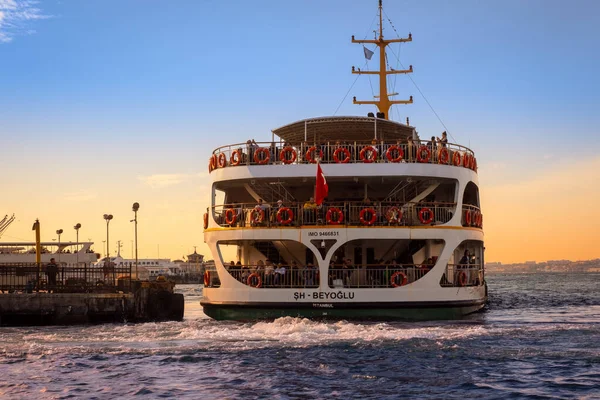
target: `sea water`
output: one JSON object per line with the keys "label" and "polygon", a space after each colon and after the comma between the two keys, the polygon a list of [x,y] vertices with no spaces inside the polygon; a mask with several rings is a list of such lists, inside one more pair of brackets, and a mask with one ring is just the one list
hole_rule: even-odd
{"label": "sea water", "polygon": [[525,274],[521,275],[488,275],[490,302],[485,311],[457,321],[361,323],[344,321],[320,322],[294,318],[283,318],[268,322],[247,323],[214,321],[204,315],[199,304],[202,294],[202,285],[183,285],[176,288],[185,295],[186,309],[184,322],[132,324],[110,324],[66,327],[0,328],[0,397],[17,399],[76,398],[161,398],[166,397],[195,399],[252,398],[351,398],[370,399],[393,398],[469,399],[474,398],[557,398],[600,399],[600,274]]}

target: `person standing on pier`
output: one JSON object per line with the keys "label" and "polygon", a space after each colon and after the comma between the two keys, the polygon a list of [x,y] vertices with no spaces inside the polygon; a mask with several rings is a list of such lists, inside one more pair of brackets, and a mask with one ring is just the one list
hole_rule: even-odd
{"label": "person standing on pier", "polygon": [[55,258],[51,258],[50,263],[47,264],[46,269],[46,273],[48,280],[48,290],[54,290],[56,286],[56,281],[58,273],[58,266],[55,261]]}

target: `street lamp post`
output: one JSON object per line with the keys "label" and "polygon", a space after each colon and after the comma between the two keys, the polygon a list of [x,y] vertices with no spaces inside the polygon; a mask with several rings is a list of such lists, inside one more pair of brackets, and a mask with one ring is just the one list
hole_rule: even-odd
{"label": "street lamp post", "polygon": [[59,266],[61,261],[60,259],[62,257],[60,256],[62,251],[61,246],[60,237],[63,232],[63,229],[58,229],[56,232],[56,233],[58,236],[58,260]]}
{"label": "street lamp post", "polygon": [[106,248],[108,260],[110,262],[109,242],[109,222],[113,219],[113,215],[111,214],[104,214],[103,218],[106,220],[107,231],[106,232],[107,236],[106,243]]}
{"label": "street lamp post", "polygon": [[138,212],[140,206],[138,202],[134,202],[132,206],[132,211],[134,211],[134,219],[129,222],[134,222],[134,226],[135,226],[134,230],[135,232],[134,236],[135,242],[135,269],[136,279],[139,279],[138,274],[138,253],[137,224],[137,210]]}
{"label": "street lamp post", "polygon": [[76,266],[79,267],[78,263],[79,247],[78,234],[80,227],[81,229],[81,225],[82,224],[78,223],[74,226],[74,228],[76,231]]}

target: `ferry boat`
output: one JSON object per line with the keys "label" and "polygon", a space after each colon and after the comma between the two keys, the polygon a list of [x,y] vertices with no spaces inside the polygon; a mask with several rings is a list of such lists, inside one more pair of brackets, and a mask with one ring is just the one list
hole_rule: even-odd
{"label": "ferry boat", "polygon": [[[398,104],[410,104],[413,100],[392,100],[387,88],[389,74],[410,74],[414,69],[390,70],[386,69],[386,47],[393,43],[411,42],[413,37],[384,39],[382,25],[382,4],[379,0],[379,29],[374,40],[352,38],[353,43],[378,47],[379,71],[365,71],[352,67],[352,73],[379,75],[379,94],[373,101],[357,101],[353,103],[375,105],[379,112],[365,116],[334,116],[305,119],[274,129],[269,142],[250,140],[217,148],[212,153],[208,165],[212,181],[211,204],[204,217],[204,239],[215,259],[215,266],[205,272],[202,306],[207,316],[220,320],[246,320],[269,319],[285,316],[338,319],[415,320],[456,318],[481,310],[487,301],[484,267],[483,215],[480,206],[476,157],[472,150],[462,145],[448,142],[445,136],[429,141],[422,141],[415,126],[389,120],[390,106]],[[364,46],[366,58],[374,54]]]}

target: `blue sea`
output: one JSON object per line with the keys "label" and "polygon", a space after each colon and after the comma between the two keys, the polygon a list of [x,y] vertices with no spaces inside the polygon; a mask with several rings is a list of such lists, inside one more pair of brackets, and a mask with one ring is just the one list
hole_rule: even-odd
{"label": "blue sea", "polygon": [[122,398],[235,399],[318,399],[323,398],[390,399],[403,398],[436,399],[600,399],[600,274],[538,274],[504,275],[488,275],[490,302],[485,311],[462,320],[409,323],[316,322],[304,319],[287,318],[255,323],[217,322],[207,318],[199,305],[202,294],[202,285],[182,285],[177,288],[186,298],[185,320],[181,322],[135,324],[112,324],[66,327],[0,328],[0,397],[12,399],[107,399]]}

